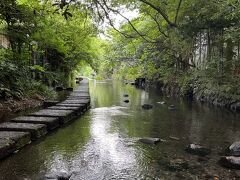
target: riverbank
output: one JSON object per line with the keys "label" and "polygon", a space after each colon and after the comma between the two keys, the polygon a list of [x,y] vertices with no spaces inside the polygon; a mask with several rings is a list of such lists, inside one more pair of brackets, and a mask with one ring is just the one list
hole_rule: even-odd
{"label": "riverbank", "polygon": [[150,86],[155,88],[164,94],[172,96],[179,96],[193,100],[213,105],[219,107],[223,107],[239,112],[240,110],[240,94],[238,93],[239,89],[239,85],[237,83],[231,86],[227,84],[218,84],[214,83],[210,80],[203,79],[198,77],[192,78],[181,76],[180,77],[165,81],[160,80],[156,81],[145,81],[139,85],[138,81],[135,82],[136,86],[142,88],[146,88]]}
{"label": "riverbank", "polygon": [[26,111],[30,109],[36,109],[34,108],[42,107],[44,101],[44,97],[43,97],[39,95],[34,95],[34,96],[22,98],[23,99],[13,99],[1,100],[0,103],[0,122],[2,122],[6,120],[15,114],[25,111]]}

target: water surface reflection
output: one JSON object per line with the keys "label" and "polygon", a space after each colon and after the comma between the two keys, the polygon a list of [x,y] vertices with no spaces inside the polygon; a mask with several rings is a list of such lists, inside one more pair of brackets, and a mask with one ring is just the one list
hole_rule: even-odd
{"label": "water surface reflection", "polygon": [[[104,81],[99,82],[93,81],[90,84],[92,107],[88,113],[70,125],[46,137],[44,141],[37,142],[29,146],[18,153],[8,158],[0,163],[0,179],[37,179],[46,174],[56,173],[60,171],[68,172],[72,173],[71,179],[81,179],[86,180],[105,179],[203,179],[208,175],[212,175],[216,174],[224,179],[228,179],[234,175],[235,171],[230,171],[223,168],[218,165],[219,153],[230,143],[240,138],[239,128],[240,128],[239,116],[228,111],[201,104],[184,101],[180,99],[161,96],[154,88],[147,92],[136,88],[130,85],[126,85],[120,82]],[[186,145],[193,142],[200,143],[213,149],[213,153],[203,161],[199,157],[190,155],[185,153],[184,149]],[[142,137],[158,137],[167,140],[154,146],[142,144],[137,140]],[[145,103],[150,103],[154,105],[154,109],[145,111],[140,106]],[[167,106],[174,103],[178,109],[175,111],[170,111]],[[180,141],[173,140],[168,137],[173,136],[180,138]],[[166,101],[168,105],[161,105],[156,102]],[[125,99],[129,99],[130,103],[124,103]],[[127,93],[130,97],[123,97]]]}

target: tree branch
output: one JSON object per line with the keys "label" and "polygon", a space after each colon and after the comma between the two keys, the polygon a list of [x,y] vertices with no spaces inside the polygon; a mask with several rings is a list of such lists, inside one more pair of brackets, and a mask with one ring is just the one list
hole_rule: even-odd
{"label": "tree branch", "polygon": [[179,0],[178,6],[176,12],[175,20],[174,23],[177,24],[178,17],[180,8],[182,3],[182,0]]}
{"label": "tree branch", "polygon": [[159,7],[157,7],[151,3],[145,0],[138,0],[141,2],[149,6],[158,12],[164,19],[171,27],[177,27],[177,25],[169,20],[169,19],[166,13]]}
{"label": "tree branch", "polygon": [[138,31],[129,19],[124,16],[118,11],[109,7],[106,2],[107,1],[103,0],[104,4],[106,8],[114,13],[118,14],[119,15],[127,21],[128,23],[137,34],[147,42],[152,43],[157,43],[154,41],[150,40],[144,37],[147,36],[143,34]]}
{"label": "tree branch", "polygon": [[147,13],[154,21],[157,25],[158,31],[162,34],[167,38],[169,37],[161,28],[161,26],[156,17],[155,17],[149,13]]}

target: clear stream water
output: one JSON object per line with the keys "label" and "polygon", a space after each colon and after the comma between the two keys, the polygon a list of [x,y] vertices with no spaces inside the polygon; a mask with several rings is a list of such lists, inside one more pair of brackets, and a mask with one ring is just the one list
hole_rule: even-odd
{"label": "clear stream water", "polygon": [[[54,132],[43,139],[28,146],[17,153],[0,162],[0,179],[6,180],[31,179],[39,179],[47,174],[54,174],[60,172],[65,172],[72,173],[71,179],[80,180],[123,179],[205,179],[212,178],[229,179],[240,176],[240,173],[236,170],[229,170],[221,167],[218,163],[221,153],[232,142],[240,140],[240,116],[226,110],[196,103],[186,101],[176,98],[170,98],[161,96],[157,90],[151,89],[147,92],[146,91],[137,89],[133,86],[124,84],[120,82],[104,81],[90,81],[91,103],[92,107],[86,114],[69,125]],[[193,155],[187,154],[184,150],[187,145],[192,142],[201,144],[212,149],[212,154],[204,158]],[[166,140],[166,142],[161,142],[156,145],[151,145],[143,144],[137,140],[142,137],[158,137]],[[141,105],[145,103],[154,104],[154,108],[150,110],[142,110]],[[176,111],[168,110],[168,104],[173,104],[177,107]],[[167,105],[161,105],[156,102],[166,101]],[[172,140],[170,136],[178,137],[181,140]],[[124,99],[129,99],[130,103],[124,103]],[[124,97],[123,94],[129,94],[128,98]]]}

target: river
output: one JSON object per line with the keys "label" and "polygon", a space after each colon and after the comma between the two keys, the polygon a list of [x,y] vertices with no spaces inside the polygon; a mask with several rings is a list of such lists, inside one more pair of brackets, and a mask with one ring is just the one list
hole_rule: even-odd
{"label": "river", "polygon": [[[238,176],[238,171],[222,168],[218,163],[221,154],[228,145],[235,141],[240,141],[240,116],[229,111],[204,104],[183,100],[179,98],[173,98],[162,96],[156,89],[150,89],[148,92],[123,83],[118,81],[90,81],[91,108],[86,114],[67,126],[60,129],[41,140],[30,145],[13,155],[0,162],[0,179],[6,180],[31,179],[39,179],[47,175],[62,172],[72,173],[71,179],[80,180],[123,179],[197,179],[218,178],[229,179]],[[186,153],[184,149],[190,143],[199,143],[212,149],[212,154],[204,158]],[[143,137],[157,137],[166,140],[155,145],[143,144],[137,140]],[[149,103],[153,105],[153,109],[147,110],[143,110],[141,105],[145,103]],[[174,104],[177,109],[173,111],[168,109],[169,104]],[[160,101],[164,101],[168,104],[163,105],[159,104]],[[127,98],[130,102],[128,103],[124,102]],[[130,97],[123,97],[127,93]],[[169,137],[177,137],[175,140]]]}

